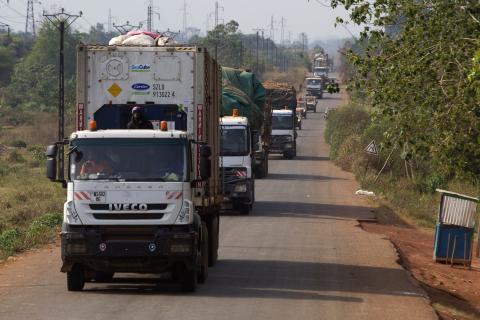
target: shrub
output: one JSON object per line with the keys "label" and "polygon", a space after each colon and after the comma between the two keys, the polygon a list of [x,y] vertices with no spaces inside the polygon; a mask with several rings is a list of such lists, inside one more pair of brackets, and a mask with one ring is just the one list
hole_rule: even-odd
{"label": "shrub", "polygon": [[12,141],[10,145],[10,146],[18,148],[26,148],[27,146],[26,142],[20,139],[18,139],[13,141]]}
{"label": "shrub", "polygon": [[13,253],[21,244],[21,232],[15,229],[10,229],[0,233],[0,251],[5,252],[3,253],[9,254]]}
{"label": "shrub", "polygon": [[50,242],[55,239],[57,231],[57,227],[61,224],[63,218],[61,214],[55,213],[46,214],[37,218],[33,220],[25,234],[25,242],[29,244],[34,246]]}
{"label": "shrub", "polygon": [[10,152],[7,159],[9,162],[16,163],[22,163],[26,161],[25,159],[18,151],[14,150],[15,151]]}

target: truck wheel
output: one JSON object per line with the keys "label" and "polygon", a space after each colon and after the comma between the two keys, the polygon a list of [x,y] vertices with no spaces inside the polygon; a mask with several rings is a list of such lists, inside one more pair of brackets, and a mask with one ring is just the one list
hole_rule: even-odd
{"label": "truck wheel", "polygon": [[84,287],[85,281],[85,277],[84,270],[82,266],[78,264],[75,264],[69,272],[67,272],[67,287],[68,291],[82,291]]}
{"label": "truck wheel", "polygon": [[294,155],[293,151],[287,151],[283,153],[283,158],[286,159],[293,159]]}
{"label": "truck wheel", "polygon": [[244,215],[249,215],[252,208],[250,204],[248,204],[242,203],[241,205],[240,203],[239,209],[241,214]]}
{"label": "truck wheel", "polygon": [[190,270],[184,266],[183,267],[181,271],[181,274],[179,275],[180,281],[181,290],[184,292],[195,292],[197,285],[197,274],[196,270]]}
{"label": "truck wheel", "polygon": [[198,283],[202,283],[201,284],[205,283],[208,277],[209,254],[209,248],[208,231],[206,223],[202,222],[202,228],[201,251],[201,264],[199,267],[197,275],[198,279]]}
{"label": "truck wheel", "polygon": [[95,282],[109,282],[113,279],[114,273],[115,272],[95,272],[94,278]]}
{"label": "truck wheel", "polygon": [[209,239],[209,245],[208,264],[210,267],[215,265],[218,259],[219,236],[219,218],[216,214],[215,216],[211,217],[208,218],[207,223],[209,234],[208,233]]}

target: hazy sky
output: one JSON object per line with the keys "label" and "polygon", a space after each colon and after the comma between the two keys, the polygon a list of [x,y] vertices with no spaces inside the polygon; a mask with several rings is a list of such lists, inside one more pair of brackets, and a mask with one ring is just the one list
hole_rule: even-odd
{"label": "hazy sky", "polygon": [[[292,40],[298,39],[299,33],[306,32],[310,41],[318,39],[323,40],[350,37],[349,30],[357,36],[359,28],[349,24],[346,28],[339,26],[335,28],[334,23],[337,16],[345,16],[345,12],[339,9],[333,10],[318,3],[318,2],[329,3],[325,0],[289,0],[219,0],[220,12],[220,17],[223,21],[227,22],[233,19],[239,23],[241,31],[245,33],[253,33],[253,28],[265,28],[265,35],[270,35],[270,22],[273,14],[275,22],[275,41],[279,42],[281,35],[280,19],[285,18],[285,36],[287,40],[290,32]],[[127,20],[133,25],[143,20],[146,28],[147,8],[149,1],[91,0],[74,1],[70,0],[42,0],[34,6],[36,19],[41,19],[42,9],[52,12],[61,7],[72,14],[83,10],[83,17],[75,21],[75,27],[86,32],[91,25],[97,22],[108,23],[109,8],[117,24],[124,24]],[[165,30],[169,28],[173,30],[181,30],[183,22],[183,0],[153,0],[155,11],[160,14],[154,17],[154,29]],[[186,0],[187,6],[187,27],[196,27],[204,31],[208,23],[211,27],[214,22],[214,16],[215,0]],[[10,0],[7,7],[7,0],[0,0],[0,22],[11,24],[14,30],[25,30],[26,0]]]}

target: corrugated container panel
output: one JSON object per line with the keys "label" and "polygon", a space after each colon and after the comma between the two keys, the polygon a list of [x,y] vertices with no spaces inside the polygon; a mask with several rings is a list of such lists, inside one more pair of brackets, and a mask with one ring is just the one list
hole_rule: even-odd
{"label": "corrugated container panel", "polygon": [[476,202],[470,200],[454,197],[444,194],[442,197],[440,220],[441,223],[451,225],[461,226],[469,228],[473,228],[475,224]]}

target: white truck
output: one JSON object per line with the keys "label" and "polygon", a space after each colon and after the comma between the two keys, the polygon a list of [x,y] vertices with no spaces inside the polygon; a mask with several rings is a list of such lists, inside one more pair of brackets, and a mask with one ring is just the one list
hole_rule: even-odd
{"label": "white truck", "polygon": [[287,159],[292,159],[297,155],[296,144],[297,133],[296,130],[296,115],[294,111],[286,108],[287,109],[273,110],[272,115],[272,140],[270,148],[270,154],[278,153],[283,154],[283,157]]}
{"label": "white truck", "polygon": [[[194,291],[198,282],[204,282],[208,275],[208,266],[214,265],[217,259],[220,207],[223,199],[220,178],[219,153],[220,80],[219,67],[204,48],[192,46],[149,47],[97,46],[79,45],[77,54],[77,130],[69,138],[47,147],[47,177],[57,182],[57,165],[58,145],[68,145],[68,180],[60,182],[67,186],[67,199],[64,205],[64,218],[61,235],[62,265],[61,271],[67,273],[67,288],[71,291],[81,291],[86,281],[103,281],[111,279],[116,272],[143,273],[169,273],[180,282],[183,291]],[[153,123],[154,130],[125,130],[133,106],[140,106],[146,119]]]}
{"label": "white truck", "polygon": [[249,214],[252,209],[255,197],[255,181],[253,171],[254,158],[255,152],[252,145],[252,134],[247,117],[235,115],[233,116],[225,116],[220,118],[221,146],[220,163],[223,180],[224,200],[225,204],[230,205],[236,210],[238,210],[243,214]]}

